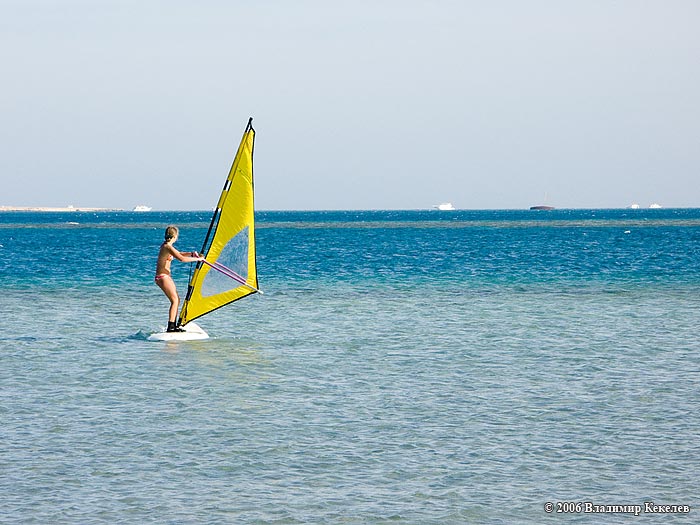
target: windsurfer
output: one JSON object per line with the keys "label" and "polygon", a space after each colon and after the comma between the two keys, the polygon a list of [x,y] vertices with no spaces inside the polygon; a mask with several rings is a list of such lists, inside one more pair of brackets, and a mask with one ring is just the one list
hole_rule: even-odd
{"label": "windsurfer", "polygon": [[197,252],[181,252],[176,249],[173,244],[178,240],[179,230],[176,226],[168,226],[165,231],[165,239],[160,248],[158,256],[156,269],[155,282],[161,289],[170,301],[169,318],[167,332],[183,332],[184,329],[176,325],[176,319],[179,303],[179,298],[174,280],[172,279],[170,267],[171,262],[174,258],[182,262],[196,262],[204,260]]}

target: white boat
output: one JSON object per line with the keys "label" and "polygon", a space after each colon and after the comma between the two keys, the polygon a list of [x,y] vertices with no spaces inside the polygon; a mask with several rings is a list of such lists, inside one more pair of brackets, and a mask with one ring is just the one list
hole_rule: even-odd
{"label": "white boat", "polygon": [[147,212],[152,211],[152,208],[148,206],[144,205],[138,205],[133,208],[134,213],[135,212]]}
{"label": "white boat", "polygon": [[433,208],[442,211],[450,211],[455,210],[454,206],[449,202],[445,203],[443,203],[436,205],[433,206]]}
{"label": "white boat", "polygon": [[630,209],[640,209],[640,205],[638,203],[634,203],[627,207]]}
{"label": "white boat", "polygon": [[661,209],[662,207],[662,206],[656,203],[654,203],[649,206],[650,209]]}

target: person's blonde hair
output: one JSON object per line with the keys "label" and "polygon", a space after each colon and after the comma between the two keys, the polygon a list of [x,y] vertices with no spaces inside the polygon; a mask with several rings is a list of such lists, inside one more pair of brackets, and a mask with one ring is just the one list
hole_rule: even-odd
{"label": "person's blonde hair", "polygon": [[177,226],[171,226],[173,225],[169,226],[165,229],[165,241],[167,242],[179,235],[179,230]]}

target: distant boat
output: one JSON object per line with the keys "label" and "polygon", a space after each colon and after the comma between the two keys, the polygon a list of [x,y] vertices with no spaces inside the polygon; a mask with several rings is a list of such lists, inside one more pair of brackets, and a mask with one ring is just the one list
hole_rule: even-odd
{"label": "distant boat", "polygon": [[[550,211],[555,209],[554,207],[546,204],[542,204],[544,205],[538,205],[532,206],[531,205],[530,210],[543,211]],[[548,194],[546,193],[545,192],[543,202],[546,202],[545,203],[549,201]]]}
{"label": "distant boat", "polygon": [[633,203],[627,208],[632,209],[640,209],[640,205],[637,203]]}
{"label": "distant boat", "polygon": [[135,212],[147,212],[152,211],[152,208],[148,206],[142,205],[138,205],[133,208],[134,213]]}
{"label": "distant boat", "polygon": [[654,203],[649,206],[650,209],[661,209],[662,207],[662,206],[656,203]]}
{"label": "distant boat", "polygon": [[454,206],[449,202],[445,203],[443,203],[436,205],[433,206],[433,208],[442,211],[450,211],[455,210]]}

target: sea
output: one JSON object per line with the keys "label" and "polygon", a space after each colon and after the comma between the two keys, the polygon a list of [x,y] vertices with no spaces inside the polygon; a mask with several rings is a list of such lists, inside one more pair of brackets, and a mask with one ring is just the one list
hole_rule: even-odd
{"label": "sea", "polygon": [[[146,340],[166,325],[169,302],[153,281],[157,253],[167,224],[180,226],[179,250],[200,250],[212,212],[1,212],[0,226],[0,524],[431,524],[700,523],[700,209],[622,209],[618,210],[370,211],[263,211],[256,214],[257,261],[261,294],[252,295],[197,320],[212,338],[204,341],[167,343]],[[179,293],[185,292],[192,265],[172,262]]]}

